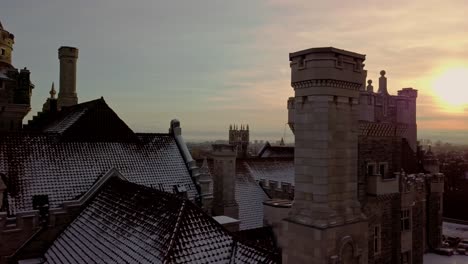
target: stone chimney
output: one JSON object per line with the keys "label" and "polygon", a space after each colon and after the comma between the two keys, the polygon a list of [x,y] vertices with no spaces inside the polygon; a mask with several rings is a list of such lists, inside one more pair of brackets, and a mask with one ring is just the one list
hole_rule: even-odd
{"label": "stone chimney", "polygon": [[210,214],[212,213],[213,192],[213,188],[212,185],[213,181],[212,176],[209,170],[207,159],[205,158],[203,162],[203,164],[199,170],[199,173],[198,182],[200,186],[201,198],[202,206],[204,210]]}
{"label": "stone chimney", "polygon": [[76,90],[76,75],[77,69],[76,65],[78,57],[78,49],[74,47],[69,47],[61,46],[58,51],[58,55],[60,63],[60,84],[58,98],[58,105],[59,109],[65,106],[70,106],[78,104],[78,100]]}
{"label": "stone chimney", "polygon": [[235,219],[239,219],[238,205],[235,198],[235,179],[236,157],[237,155],[236,146],[227,144],[213,144],[212,156],[214,164],[213,173],[214,171],[213,180],[214,185],[213,191],[214,195],[213,204],[213,216],[225,215]]}

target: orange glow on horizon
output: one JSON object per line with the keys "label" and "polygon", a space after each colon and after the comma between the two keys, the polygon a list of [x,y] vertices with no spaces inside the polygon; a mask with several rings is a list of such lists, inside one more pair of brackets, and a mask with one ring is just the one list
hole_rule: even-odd
{"label": "orange glow on horizon", "polygon": [[450,112],[463,112],[465,108],[468,104],[468,67],[461,67],[447,67],[446,69],[439,72],[431,83],[433,93],[435,98],[438,102],[443,110]]}

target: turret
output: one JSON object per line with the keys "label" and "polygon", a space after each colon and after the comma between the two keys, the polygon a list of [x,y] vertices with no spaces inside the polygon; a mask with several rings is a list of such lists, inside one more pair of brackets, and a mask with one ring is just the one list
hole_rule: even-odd
{"label": "turret", "polygon": [[12,56],[14,40],[14,35],[3,28],[3,27],[0,21],[0,69],[5,67],[12,68]]}
{"label": "turret", "polygon": [[[329,47],[298,51],[289,55],[291,71],[291,84],[295,94],[294,101],[288,99],[288,110],[295,115],[289,118],[289,123],[294,122],[295,140],[295,153],[294,157],[295,173],[295,197],[289,216],[284,222],[286,231],[283,252],[283,263],[333,263],[337,260],[343,263],[367,263],[367,224],[357,197],[358,185],[357,181],[359,96],[365,83],[367,73],[364,66],[365,55]],[[289,104],[294,103],[294,108]]]}
{"label": "turret", "polygon": [[61,46],[58,51],[58,57],[60,61],[60,88],[58,96],[58,107],[77,105],[78,101],[76,90],[76,64],[78,57],[78,49],[73,47]]}

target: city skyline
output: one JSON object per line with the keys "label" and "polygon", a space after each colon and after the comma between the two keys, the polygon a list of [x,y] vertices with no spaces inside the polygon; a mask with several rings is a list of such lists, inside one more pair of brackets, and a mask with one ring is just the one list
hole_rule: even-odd
{"label": "city skyline", "polygon": [[[377,3],[366,1],[351,4],[335,1],[305,5],[304,1],[222,2],[208,1],[192,3],[141,1],[136,5],[121,1],[80,2],[47,0],[40,3],[32,1],[15,1],[4,4],[0,19],[6,29],[15,35],[13,65],[18,68],[29,67],[34,85],[32,105],[33,109],[26,119],[37,113],[46,99],[52,82],[58,85],[58,69],[57,48],[63,45],[79,47],[77,90],[80,102],[103,97],[133,130],[143,132],[168,130],[170,119],[177,118],[181,121],[184,136],[189,140],[227,139],[229,123],[250,124],[252,139],[279,140],[283,135],[287,116],[286,99],[294,94],[290,84],[290,69],[286,66],[289,52],[312,46],[332,46],[356,51],[367,55],[365,69],[377,88],[380,69],[386,70],[391,94],[404,87],[414,87],[418,92],[418,137],[457,143],[466,143],[468,128],[467,98],[461,77],[468,67],[468,54],[464,48],[468,42],[468,36],[462,31],[468,23],[462,13],[468,5],[462,1],[440,4],[436,1],[417,1],[407,5],[400,1]],[[286,141],[293,141],[293,134],[286,128]],[[36,22],[26,24],[24,17]]]}

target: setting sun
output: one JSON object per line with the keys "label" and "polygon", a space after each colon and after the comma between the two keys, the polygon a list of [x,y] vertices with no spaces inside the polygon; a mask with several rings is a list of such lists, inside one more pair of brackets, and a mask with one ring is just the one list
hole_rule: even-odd
{"label": "setting sun", "polygon": [[468,68],[456,68],[447,70],[434,80],[433,84],[433,88],[436,97],[442,101],[447,106],[451,108],[458,108],[463,106],[468,103],[468,88],[466,84],[466,80],[468,79]]}

